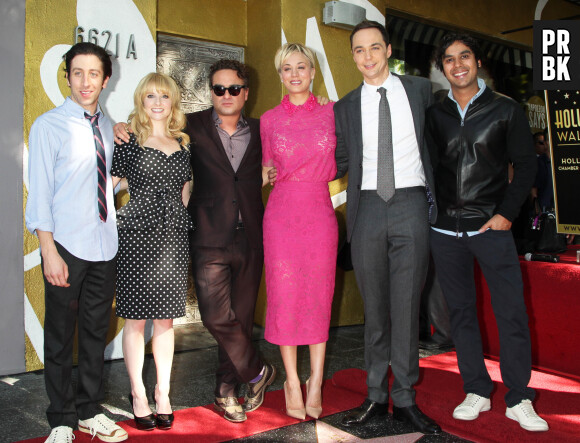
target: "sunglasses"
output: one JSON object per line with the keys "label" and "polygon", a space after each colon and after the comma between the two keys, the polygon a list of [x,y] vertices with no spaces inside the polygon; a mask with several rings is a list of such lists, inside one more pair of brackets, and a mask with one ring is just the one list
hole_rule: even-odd
{"label": "sunglasses", "polygon": [[228,87],[226,87],[222,85],[213,85],[211,88],[216,96],[220,96],[220,97],[224,95],[227,90],[231,96],[237,96],[240,94],[241,90],[245,88],[245,86],[243,85],[232,85]]}

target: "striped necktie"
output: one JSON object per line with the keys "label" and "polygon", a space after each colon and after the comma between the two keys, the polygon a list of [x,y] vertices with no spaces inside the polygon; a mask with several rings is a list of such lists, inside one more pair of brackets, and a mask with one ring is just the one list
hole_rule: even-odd
{"label": "striped necktie", "polygon": [[395,192],[392,131],[390,107],[386,95],[387,91],[383,86],[377,89],[381,96],[379,104],[378,146],[377,184],[377,194],[387,203],[393,196]]}
{"label": "striped necktie", "polygon": [[106,186],[106,156],[104,148],[102,136],[98,124],[99,116],[99,112],[92,116],[85,112],[85,118],[89,120],[91,124],[93,132],[96,150],[97,169],[98,187],[97,192],[99,216],[104,223],[107,218]]}

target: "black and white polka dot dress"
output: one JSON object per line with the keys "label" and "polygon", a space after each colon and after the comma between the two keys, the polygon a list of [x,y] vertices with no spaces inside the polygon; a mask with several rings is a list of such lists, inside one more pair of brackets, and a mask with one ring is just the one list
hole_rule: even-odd
{"label": "black and white polka dot dress", "polygon": [[189,151],[184,148],[168,156],[156,149],[139,146],[133,134],[129,142],[115,146],[111,175],[128,179],[130,195],[130,201],[117,211],[117,224],[119,235],[119,249],[117,263],[116,316],[128,319],[164,319],[177,318],[185,315],[185,307],[188,265],[188,230],[193,229],[193,224],[182,202],[182,191],[184,183],[191,180],[190,159]]}

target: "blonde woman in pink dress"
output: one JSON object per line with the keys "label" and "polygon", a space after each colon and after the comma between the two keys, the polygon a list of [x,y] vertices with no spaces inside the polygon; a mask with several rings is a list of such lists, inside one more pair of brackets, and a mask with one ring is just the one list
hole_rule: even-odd
{"label": "blonde woman in pink dress", "polygon": [[[269,342],[279,345],[286,372],[284,387],[287,415],[303,420],[307,414],[317,419],[322,411],[321,388],[334,289],[338,233],[338,227],[327,184],[336,175],[335,151],[336,145],[333,104],[320,105],[310,91],[310,85],[315,75],[313,50],[296,43],[282,45],[276,54],[275,63],[281,79],[288,92],[279,105],[268,111],[261,117],[262,159],[264,178],[273,167],[277,170],[276,182],[268,200],[263,222],[267,307],[265,337]],[[298,345],[309,345],[311,372],[306,384],[307,397],[304,403],[297,367],[297,349]]]}

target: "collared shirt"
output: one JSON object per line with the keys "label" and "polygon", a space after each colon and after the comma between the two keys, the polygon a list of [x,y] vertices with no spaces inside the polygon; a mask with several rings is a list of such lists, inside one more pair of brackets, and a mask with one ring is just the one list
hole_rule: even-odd
{"label": "collared shirt", "polygon": [[[237,123],[235,132],[231,135],[220,126],[222,122],[214,108],[212,111],[212,116],[226,154],[232,166],[233,170],[237,172],[237,170],[240,164],[248,146],[251,138],[250,126],[241,114]],[[242,222],[241,210],[238,216],[238,220]]]}
{"label": "collared shirt", "polygon": [[382,86],[387,90],[387,97],[391,113],[395,188],[402,188],[425,185],[425,178],[416,136],[413,117],[406,91],[399,78],[390,73],[385,82],[380,86],[374,86],[364,82],[361,93],[361,107],[363,146],[363,169],[361,189],[372,190],[377,190],[378,135],[378,126],[380,95],[377,89]]}
{"label": "collared shirt", "polygon": [[85,117],[86,110],[69,98],[62,105],[49,111],[37,118],[31,128],[29,139],[29,189],[25,216],[27,229],[34,234],[36,230],[52,232],[54,240],[60,244],[75,257],[89,261],[108,261],[115,257],[118,245],[115,210],[110,172],[113,153],[113,131],[111,122],[100,110],[99,125],[105,149],[107,168],[106,195],[108,212],[107,221],[103,223],[99,217],[97,202],[97,174],[96,151],[91,124]]}
{"label": "collared shirt", "polygon": [[[482,94],[486,87],[485,82],[480,78],[477,79],[479,90],[472,98],[468,103],[464,109],[462,110],[458,102],[454,99],[451,88],[447,96],[456,103],[458,111],[463,122],[465,116],[470,105]],[[462,237],[464,233],[459,232],[445,230],[433,227],[430,227],[434,230],[443,234],[456,236],[458,237]],[[465,233],[468,236],[473,236],[481,233],[478,231],[470,231]]]}
{"label": "collared shirt", "polygon": [[469,107],[484,91],[486,87],[484,80],[480,78],[477,79],[479,90],[471,99],[465,107],[466,108],[462,109],[458,102],[454,98],[452,93],[452,89],[449,89],[448,96],[452,101],[456,103],[458,111],[460,115],[462,120],[464,120],[466,114]]}
{"label": "collared shirt", "polygon": [[219,126],[222,122],[214,109],[212,112],[213,119],[226,154],[234,170],[236,172],[240,164],[245,153],[251,137],[249,125],[245,119],[241,115],[237,125],[236,131],[231,135]]}

